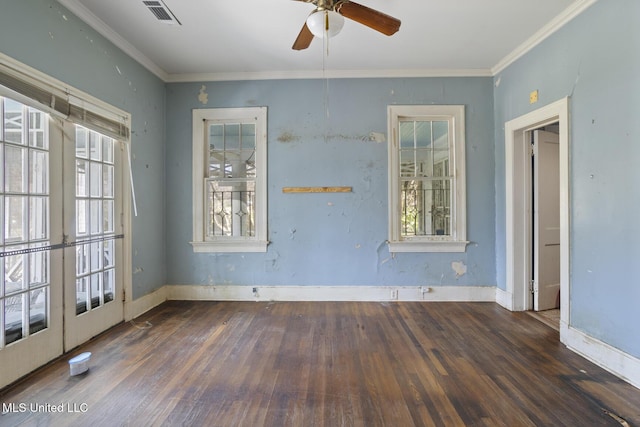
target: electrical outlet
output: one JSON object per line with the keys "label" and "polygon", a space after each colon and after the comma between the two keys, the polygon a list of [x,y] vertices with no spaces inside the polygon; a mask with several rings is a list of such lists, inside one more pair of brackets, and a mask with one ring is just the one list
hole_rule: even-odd
{"label": "electrical outlet", "polygon": [[530,92],[530,100],[529,98],[530,104],[533,104],[537,102],[538,100],[538,90],[537,90]]}
{"label": "electrical outlet", "polygon": [[396,289],[391,289],[390,295],[390,299],[395,300],[399,299],[398,298],[398,290]]}

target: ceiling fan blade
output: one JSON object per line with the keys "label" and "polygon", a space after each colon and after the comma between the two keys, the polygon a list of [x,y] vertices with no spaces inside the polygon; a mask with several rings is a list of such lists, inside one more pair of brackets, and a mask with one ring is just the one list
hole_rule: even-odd
{"label": "ceiling fan blade", "polygon": [[350,1],[345,1],[336,5],[335,11],[346,17],[362,24],[382,33],[389,36],[395,33],[400,29],[401,21],[393,17],[378,11]]}
{"label": "ceiling fan blade", "polygon": [[305,23],[301,30],[292,47],[292,49],[297,50],[302,50],[308,48],[313,40],[314,36],[309,29],[305,21]]}

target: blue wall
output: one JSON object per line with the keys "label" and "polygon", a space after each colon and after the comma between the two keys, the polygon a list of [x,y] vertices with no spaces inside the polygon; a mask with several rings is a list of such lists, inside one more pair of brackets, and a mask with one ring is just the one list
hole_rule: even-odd
{"label": "blue wall", "polygon": [[137,197],[138,217],[133,218],[133,288],[134,298],[144,295],[165,284],[164,187],[164,140],[165,84],[53,0],[30,0],[26,1],[0,0],[0,52],[130,113],[132,117],[132,139],[133,171]]}
{"label": "blue wall", "polygon": [[[495,99],[496,181],[496,215],[497,281],[500,288],[505,289],[505,241],[504,122],[570,95],[570,252],[571,300],[570,325],[636,357],[640,357],[640,309],[640,288],[634,267],[640,258],[640,191],[637,184],[640,180],[640,169],[637,165],[640,155],[640,5],[637,0],[609,0],[598,2],[496,77]],[[531,107],[528,102],[528,92],[539,89],[539,102]]]}
{"label": "blue wall", "polygon": [[[167,91],[167,204],[168,284],[298,285],[495,285],[493,102],[493,89],[491,78],[423,78],[419,79],[360,79],[220,82],[169,84]],[[387,133],[387,106],[391,104],[466,104],[468,239],[472,241],[465,254],[396,254],[393,258],[387,248],[387,144],[369,141],[369,133]],[[192,237],[192,182],[191,115],[194,108],[268,106],[268,220],[270,245],[266,254],[194,254],[189,242]],[[353,193],[307,194],[282,194],[282,186],[352,186]],[[457,278],[451,265],[453,261],[466,263],[467,273]],[[204,106],[197,98],[203,84],[208,94],[208,103]]]}

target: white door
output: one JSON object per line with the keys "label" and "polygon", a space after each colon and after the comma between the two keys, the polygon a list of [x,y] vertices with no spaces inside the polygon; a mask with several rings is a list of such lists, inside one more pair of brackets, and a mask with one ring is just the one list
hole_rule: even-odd
{"label": "white door", "polygon": [[0,96],[0,341],[0,388],[7,385],[62,354],[62,252],[59,248],[63,236],[61,215],[62,197],[60,151],[55,149],[62,141],[61,123],[52,119],[46,114],[9,98]]}
{"label": "white door", "polygon": [[559,174],[559,139],[557,134],[536,129],[534,133],[534,196],[534,266],[533,271],[534,289],[534,311],[540,311],[559,307],[560,273],[560,197]]}
{"label": "white door", "polygon": [[65,299],[64,344],[67,351],[123,320],[123,259],[123,236],[122,175],[121,171],[124,149],[118,141],[77,125],[69,124],[65,128],[64,163],[65,213],[64,223],[66,240],[64,274],[65,280]]}

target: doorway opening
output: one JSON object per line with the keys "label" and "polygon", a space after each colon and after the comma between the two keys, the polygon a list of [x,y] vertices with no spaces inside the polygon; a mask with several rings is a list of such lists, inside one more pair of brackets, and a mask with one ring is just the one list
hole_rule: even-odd
{"label": "doorway opening", "polygon": [[[512,311],[531,311],[558,302],[560,313],[560,338],[563,342],[569,322],[570,287],[569,282],[569,187],[568,183],[569,167],[568,97],[506,123],[505,128],[506,248],[506,287],[505,306]],[[557,136],[557,143],[538,143],[554,150],[557,167],[556,175],[550,174],[538,155],[532,159],[532,146],[531,141],[541,137],[542,128],[557,130],[551,134]],[[551,211],[556,211],[556,219],[540,221],[539,208],[536,204],[549,205],[545,198],[558,200],[556,207],[546,207]],[[546,273],[543,265],[547,265],[550,260],[560,261],[549,275],[551,279],[543,277]],[[544,249],[542,254],[538,254],[540,247]],[[535,198],[535,191],[542,192]],[[557,190],[557,196],[552,195]]]}

